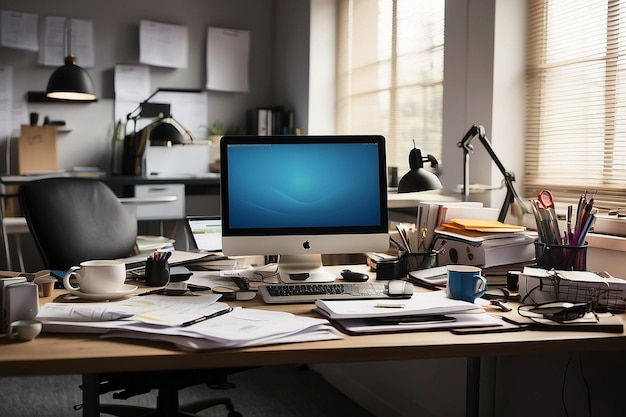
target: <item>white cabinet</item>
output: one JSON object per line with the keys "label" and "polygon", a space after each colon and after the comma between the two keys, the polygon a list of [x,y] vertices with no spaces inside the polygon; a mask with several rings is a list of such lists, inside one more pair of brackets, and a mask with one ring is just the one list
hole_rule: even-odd
{"label": "white cabinet", "polygon": [[135,185],[134,197],[121,199],[126,204],[133,204],[136,208],[137,220],[155,220],[184,219],[186,214],[185,207],[185,184],[155,184],[153,185]]}

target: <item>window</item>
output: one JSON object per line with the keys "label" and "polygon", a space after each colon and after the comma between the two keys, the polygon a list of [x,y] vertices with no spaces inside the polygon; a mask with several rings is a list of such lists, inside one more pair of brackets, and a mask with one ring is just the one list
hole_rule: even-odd
{"label": "window", "polygon": [[441,160],[444,38],[444,0],[340,0],[338,39],[337,81],[337,134],[381,134],[387,138],[387,166],[398,166],[400,176],[408,167],[408,156],[414,140],[416,146],[422,148],[423,154],[432,154]]}
{"label": "window", "polygon": [[626,0],[532,0],[529,4],[529,24],[527,86],[527,137],[525,161],[526,171],[526,195],[537,195],[540,189],[547,188],[562,201],[575,202],[584,190],[597,191],[595,206],[613,208],[626,205]]}

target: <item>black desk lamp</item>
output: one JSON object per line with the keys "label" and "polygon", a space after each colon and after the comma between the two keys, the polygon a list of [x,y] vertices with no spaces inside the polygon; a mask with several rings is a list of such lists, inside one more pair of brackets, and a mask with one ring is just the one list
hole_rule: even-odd
{"label": "black desk lamp", "polygon": [[56,99],[78,101],[96,101],[96,97],[95,90],[92,79],[87,71],[76,64],[77,60],[71,51],[71,19],[66,18],[64,28],[64,46],[66,54],[63,66],[57,68],[51,75],[48,82],[46,90],[46,96],[50,98]]}
{"label": "black desk lamp", "polygon": [[500,222],[504,222],[511,203],[517,203],[513,206],[520,208],[523,213],[529,213],[528,209],[517,193],[513,185],[515,179],[513,174],[506,171],[506,170],[493,150],[488,140],[485,135],[485,130],[483,126],[479,125],[473,125],[460,142],[456,146],[463,148],[464,152],[463,192],[465,201],[469,200],[469,153],[473,151],[473,147],[470,143],[474,137],[478,136],[480,141],[504,177],[504,180],[507,191],[506,196],[499,214],[498,219]]}
{"label": "black desk lamp", "polygon": [[442,185],[438,177],[433,173],[427,170],[423,166],[424,162],[431,162],[431,168],[436,169],[438,168],[438,162],[434,156],[430,154],[426,156],[422,156],[422,150],[414,146],[414,147],[410,152],[409,157],[410,171],[401,178],[398,185],[398,192],[400,193],[441,189]]}
{"label": "black desk lamp", "polygon": [[165,90],[158,89],[135,109],[127,115],[127,120],[133,120],[135,126],[134,130],[136,131],[136,124],[138,119],[143,118],[158,118],[142,129],[141,132],[149,132],[149,139],[151,146],[170,146],[178,144],[183,144],[186,138],[193,141],[191,133],[172,117],[170,110],[170,104],[148,102],[158,93]]}

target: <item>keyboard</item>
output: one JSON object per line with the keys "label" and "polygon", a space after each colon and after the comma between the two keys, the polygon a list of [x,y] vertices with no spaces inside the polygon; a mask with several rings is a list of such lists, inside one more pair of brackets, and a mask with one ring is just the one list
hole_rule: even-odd
{"label": "keyboard", "polygon": [[306,283],[284,284],[269,284],[261,285],[258,290],[261,295],[264,302],[269,304],[292,303],[312,303],[319,299],[368,299],[389,298],[384,283],[342,283],[334,282],[332,283]]}

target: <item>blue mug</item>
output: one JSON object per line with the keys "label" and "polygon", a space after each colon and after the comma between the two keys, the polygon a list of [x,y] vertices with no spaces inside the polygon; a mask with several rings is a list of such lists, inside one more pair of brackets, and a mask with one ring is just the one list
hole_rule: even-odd
{"label": "blue mug", "polygon": [[447,288],[448,296],[451,298],[471,302],[473,303],[475,299],[480,297],[487,291],[487,285],[486,278],[481,275],[481,269],[475,266],[459,265],[447,265],[447,271],[448,279]]}

